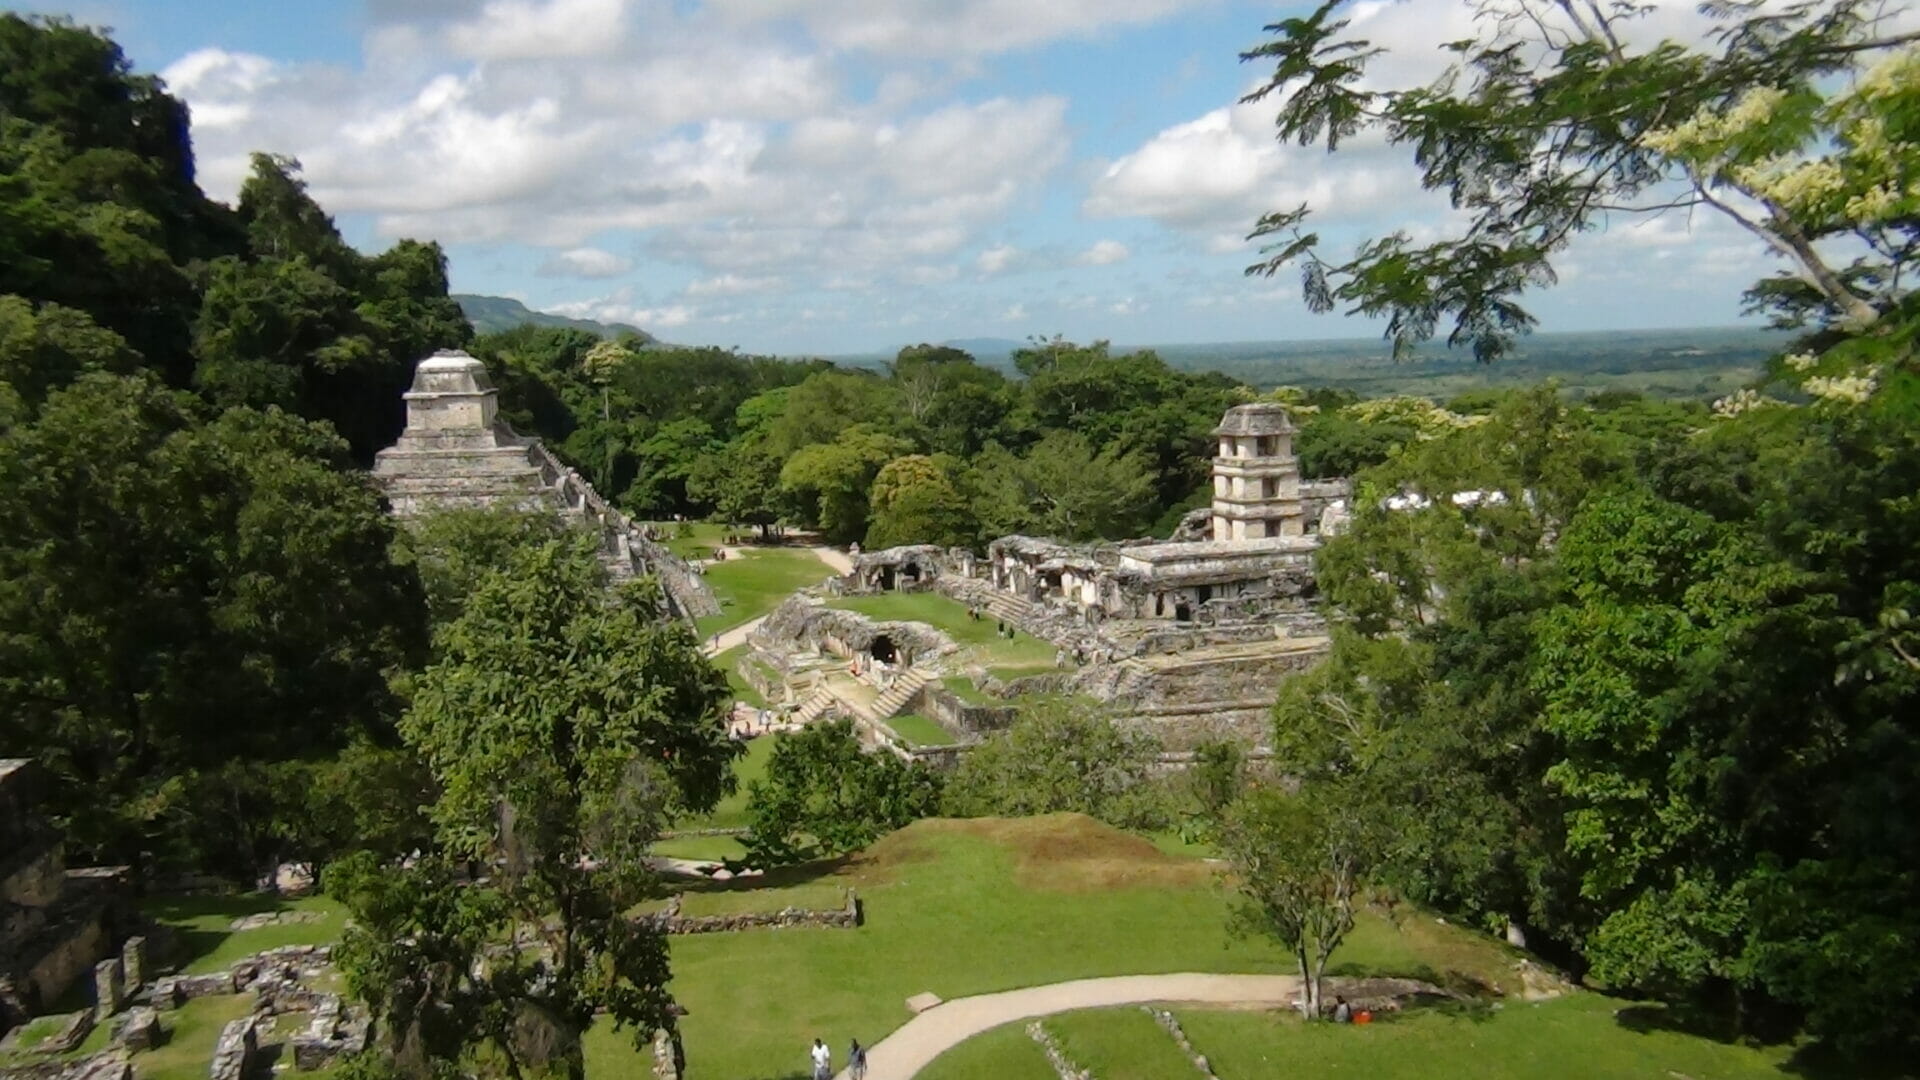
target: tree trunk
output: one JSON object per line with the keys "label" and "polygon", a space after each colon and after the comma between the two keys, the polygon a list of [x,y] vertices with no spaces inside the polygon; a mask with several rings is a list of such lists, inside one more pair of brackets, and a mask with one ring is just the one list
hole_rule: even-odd
{"label": "tree trunk", "polygon": [[1320,982],[1321,970],[1310,962],[1304,945],[1296,950],[1296,957],[1302,980],[1302,1015],[1309,1022],[1321,1019],[1321,987]]}

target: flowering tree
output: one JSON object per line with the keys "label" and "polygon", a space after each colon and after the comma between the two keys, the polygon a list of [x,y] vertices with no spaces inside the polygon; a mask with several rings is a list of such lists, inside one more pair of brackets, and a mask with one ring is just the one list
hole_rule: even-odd
{"label": "flowering tree", "polygon": [[1574,237],[1616,215],[1709,209],[1729,216],[1787,263],[1784,273],[1756,286],[1749,297],[1786,323],[1865,331],[1907,293],[1902,275],[1920,243],[1920,56],[1913,47],[1920,34],[1893,32],[1885,5],[1854,0],[1784,4],[1716,2],[1703,5],[1712,25],[1698,43],[1636,40],[1655,5],[1622,0],[1475,0],[1477,34],[1442,46],[1456,57],[1443,75],[1424,85],[1382,86],[1372,72],[1384,50],[1348,34],[1349,21],[1335,17],[1346,0],[1329,0],[1311,14],[1267,27],[1275,37],[1242,57],[1275,62],[1272,77],[1244,100],[1278,99],[1278,137],[1336,150],[1367,131],[1410,149],[1427,188],[1445,191],[1467,220],[1458,234],[1420,245],[1403,232],[1366,241],[1345,262],[1324,254],[1307,205],[1261,217],[1252,235],[1272,242],[1247,273],[1268,276],[1298,266],[1309,307],[1385,317],[1397,354],[1435,335],[1442,320],[1452,319],[1449,344],[1471,346],[1483,362],[1499,358],[1534,321],[1518,297],[1555,281],[1554,259]]}

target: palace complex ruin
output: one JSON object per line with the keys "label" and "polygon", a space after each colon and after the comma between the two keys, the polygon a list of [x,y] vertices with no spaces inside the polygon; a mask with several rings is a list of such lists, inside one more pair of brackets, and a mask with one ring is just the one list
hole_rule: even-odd
{"label": "palace complex ruin", "polygon": [[[1206,738],[1228,736],[1263,745],[1275,686],[1280,680],[1319,661],[1327,648],[1326,626],[1316,607],[1313,556],[1323,537],[1346,521],[1349,482],[1300,480],[1290,417],[1279,404],[1255,403],[1229,409],[1216,430],[1212,506],[1189,515],[1174,539],[1072,544],[1014,535],[990,542],[984,558],[966,550],[913,545],[860,555],[834,594],[936,591],[996,625],[1046,642],[1055,649],[1055,669],[1006,679],[930,626],[878,621],[836,606],[831,596],[794,598],[749,637],[755,653],[741,670],[771,699],[792,704],[801,723],[830,712],[848,713],[877,733],[888,716],[908,711],[933,718],[961,739],[1007,720],[1006,699],[1030,692],[1061,692],[1094,698],[1131,721],[1153,726],[1176,753]],[[970,682],[976,694],[960,694],[954,680]],[[847,682],[870,681],[872,695]]]}
{"label": "palace complex ruin", "polygon": [[405,394],[406,427],[395,445],[377,453],[373,473],[398,517],[405,519],[435,510],[506,505],[537,512],[553,512],[599,533],[602,561],[617,579],[651,574],[659,581],[670,613],[686,618],[719,613],[719,605],[700,575],[605,502],[577,472],[558,461],[538,439],[518,436],[498,414],[498,396],[481,361],[461,351],[442,350],[418,364],[412,388]]}
{"label": "palace complex ruin", "polygon": [[30,759],[0,759],[0,1033],[41,1013],[84,977],[94,974],[96,963],[116,953],[132,925],[131,891],[127,867],[70,868],[66,865],[64,838],[39,809],[50,778]]}

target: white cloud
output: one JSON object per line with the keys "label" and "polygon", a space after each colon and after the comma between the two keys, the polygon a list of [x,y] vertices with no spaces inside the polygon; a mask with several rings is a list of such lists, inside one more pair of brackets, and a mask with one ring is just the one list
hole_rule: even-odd
{"label": "white cloud", "polygon": [[1002,273],[1015,263],[1020,254],[1019,249],[1007,244],[1000,244],[982,251],[976,258],[975,266],[983,274],[992,275]]}
{"label": "white cloud", "polygon": [[1131,254],[1126,244],[1104,238],[1077,255],[1073,260],[1076,265],[1087,266],[1099,266],[1115,264],[1126,260]]}
{"label": "white cloud", "polygon": [[588,278],[604,278],[618,276],[633,268],[632,260],[596,248],[580,247],[557,253],[546,260],[537,271],[543,275]]}
{"label": "white cloud", "polygon": [[723,296],[733,296],[764,292],[779,288],[785,282],[782,278],[775,276],[752,277],[729,273],[694,281],[687,286],[685,293],[690,297]]}
{"label": "white cloud", "polygon": [[485,60],[561,58],[602,55],[617,49],[624,34],[624,1],[618,0],[490,0],[474,19],[453,25],[446,33],[450,45],[460,55]]}
{"label": "white cloud", "polygon": [[857,50],[890,55],[945,57],[960,54],[983,55],[1033,46],[1060,39],[1086,37],[1112,27],[1151,22],[1183,11],[1218,6],[1219,0],[971,0],[716,0],[714,6],[740,19],[757,21],[771,16],[798,20],[816,39],[836,49]]}
{"label": "white cloud", "polygon": [[1314,208],[1313,222],[1384,219],[1395,225],[1419,215],[1437,213],[1446,207],[1441,199],[1420,189],[1418,176],[1405,153],[1388,148],[1379,136],[1357,138],[1336,154],[1275,143],[1269,106],[1235,105],[1214,110],[1193,121],[1165,129],[1131,153],[1113,162],[1092,185],[1083,209],[1093,217],[1146,217],[1201,238],[1211,251],[1245,250],[1243,237],[1262,213],[1307,203]]}

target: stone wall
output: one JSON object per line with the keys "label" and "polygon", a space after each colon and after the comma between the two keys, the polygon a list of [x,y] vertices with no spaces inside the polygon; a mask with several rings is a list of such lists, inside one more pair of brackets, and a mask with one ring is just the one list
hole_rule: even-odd
{"label": "stone wall", "polygon": [[753,929],[778,929],[802,927],[850,929],[859,926],[861,921],[860,906],[854,890],[848,888],[844,907],[837,909],[811,909],[791,907],[772,912],[753,912],[706,916],[686,916],[681,914],[681,895],[674,896],[663,911],[645,916],[665,933],[675,935],[730,932]]}
{"label": "stone wall", "polygon": [[783,603],[754,630],[749,640],[764,651],[803,649],[844,657],[868,653],[879,637],[886,636],[904,663],[912,665],[951,654],[959,647],[938,631],[921,623],[876,621],[856,612],[833,608],[812,597],[794,596]]}
{"label": "stone wall", "polygon": [[907,704],[906,711],[919,713],[956,736],[973,737],[1009,727],[1019,711],[1013,705],[980,705],[969,703],[937,683],[930,682]]}

